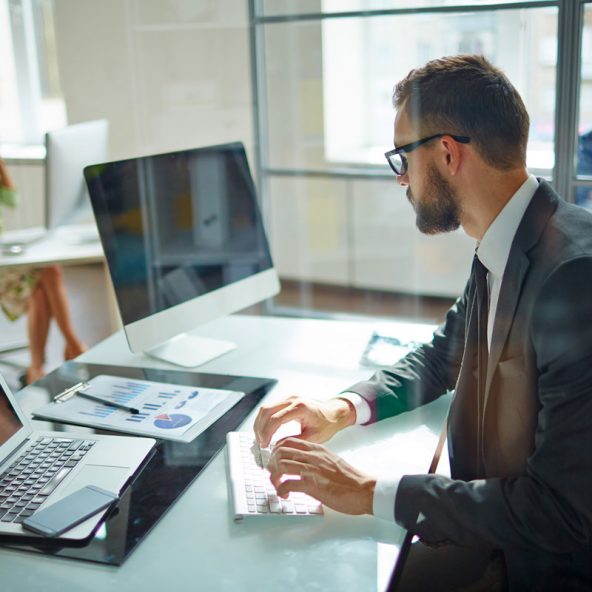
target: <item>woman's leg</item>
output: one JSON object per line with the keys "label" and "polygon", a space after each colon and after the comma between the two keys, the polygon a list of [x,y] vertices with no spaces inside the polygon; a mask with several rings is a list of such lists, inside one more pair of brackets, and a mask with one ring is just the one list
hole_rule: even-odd
{"label": "woman's leg", "polygon": [[66,341],[65,354],[65,359],[71,359],[77,356],[86,350],[86,346],[80,340],[76,335],[72,324],[63,277],[63,272],[59,266],[50,266],[41,270],[38,286],[44,291],[49,307],[50,314],[54,317],[59,328]]}
{"label": "woman's leg", "polygon": [[49,307],[44,290],[37,284],[29,299],[27,310],[27,322],[30,356],[30,365],[26,373],[26,383],[29,384],[39,379],[44,375],[45,349],[49,329],[50,319],[50,312]]}

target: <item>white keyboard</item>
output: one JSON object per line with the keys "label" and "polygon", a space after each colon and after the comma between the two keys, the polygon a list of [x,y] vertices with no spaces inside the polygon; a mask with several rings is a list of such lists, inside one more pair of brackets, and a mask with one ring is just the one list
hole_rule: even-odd
{"label": "white keyboard", "polygon": [[228,458],[229,480],[235,520],[239,520],[246,516],[276,515],[287,516],[319,516],[323,514],[322,503],[301,492],[292,492],[286,500],[278,497],[274,488],[269,479],[269,472],[264,468],[269,457],[269,450],[260,448],[255,440],[254,435],[244,432],[229,432],[226,437]]}

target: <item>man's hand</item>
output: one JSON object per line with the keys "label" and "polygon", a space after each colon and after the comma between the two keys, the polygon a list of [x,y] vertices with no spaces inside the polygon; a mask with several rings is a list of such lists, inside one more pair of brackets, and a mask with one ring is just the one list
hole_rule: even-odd
{"label": "man's hand", "polygon": [[355,423],[355,410],[352,404],[344,399],[335,398],[325,401],[308,400],[294,396],[275,404],[262,406],[254,423],[255,438],[261,447],[268,447],[273,435],[281,425],[294,420],[300,423],[301,427],[300,438],[314,442],[324,442],[328,440],[336,433],[349,425]]}
{"label": "man's hand", "polygon": [[[271,481],[280,497],[286,497],[291,491],[299,491],[308,494],[334,510],[348,514],[372,514],[374,490],[377,480],[364,474],[321,445],[294,438],[286,438],[281,444],[275,447],[267,466]],[[286,475],[299,477],[285,479]]]}

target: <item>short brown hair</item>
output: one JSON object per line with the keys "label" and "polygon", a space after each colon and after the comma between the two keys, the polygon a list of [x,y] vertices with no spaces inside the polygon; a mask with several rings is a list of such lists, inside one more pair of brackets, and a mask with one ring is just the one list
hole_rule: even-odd
{"label": "short brown hair", "polygon": [[410,119],[425,134],[445,132],[469,136],[477,151],[486,163],[498,169],[509,169],[525,165],[529,126],[529,117],[521,97],[504,73],[480,55],[459,55],[432,60],[422,67],[413,70],[395,86],[392,103],[396,109],[405,108]]}

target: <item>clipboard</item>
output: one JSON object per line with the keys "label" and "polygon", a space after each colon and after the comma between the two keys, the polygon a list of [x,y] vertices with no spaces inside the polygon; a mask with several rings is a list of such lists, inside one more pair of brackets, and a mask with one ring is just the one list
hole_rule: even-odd
{"label": "clipboard", "polygon": [[34,418],[69,423],[130,434],[183,442],[190,442],[224,414],[244,397],[244,392],[157,382],[104,374],[100,374],[87,381],[79,383],[54,396],[54,401],[34,411]]}

